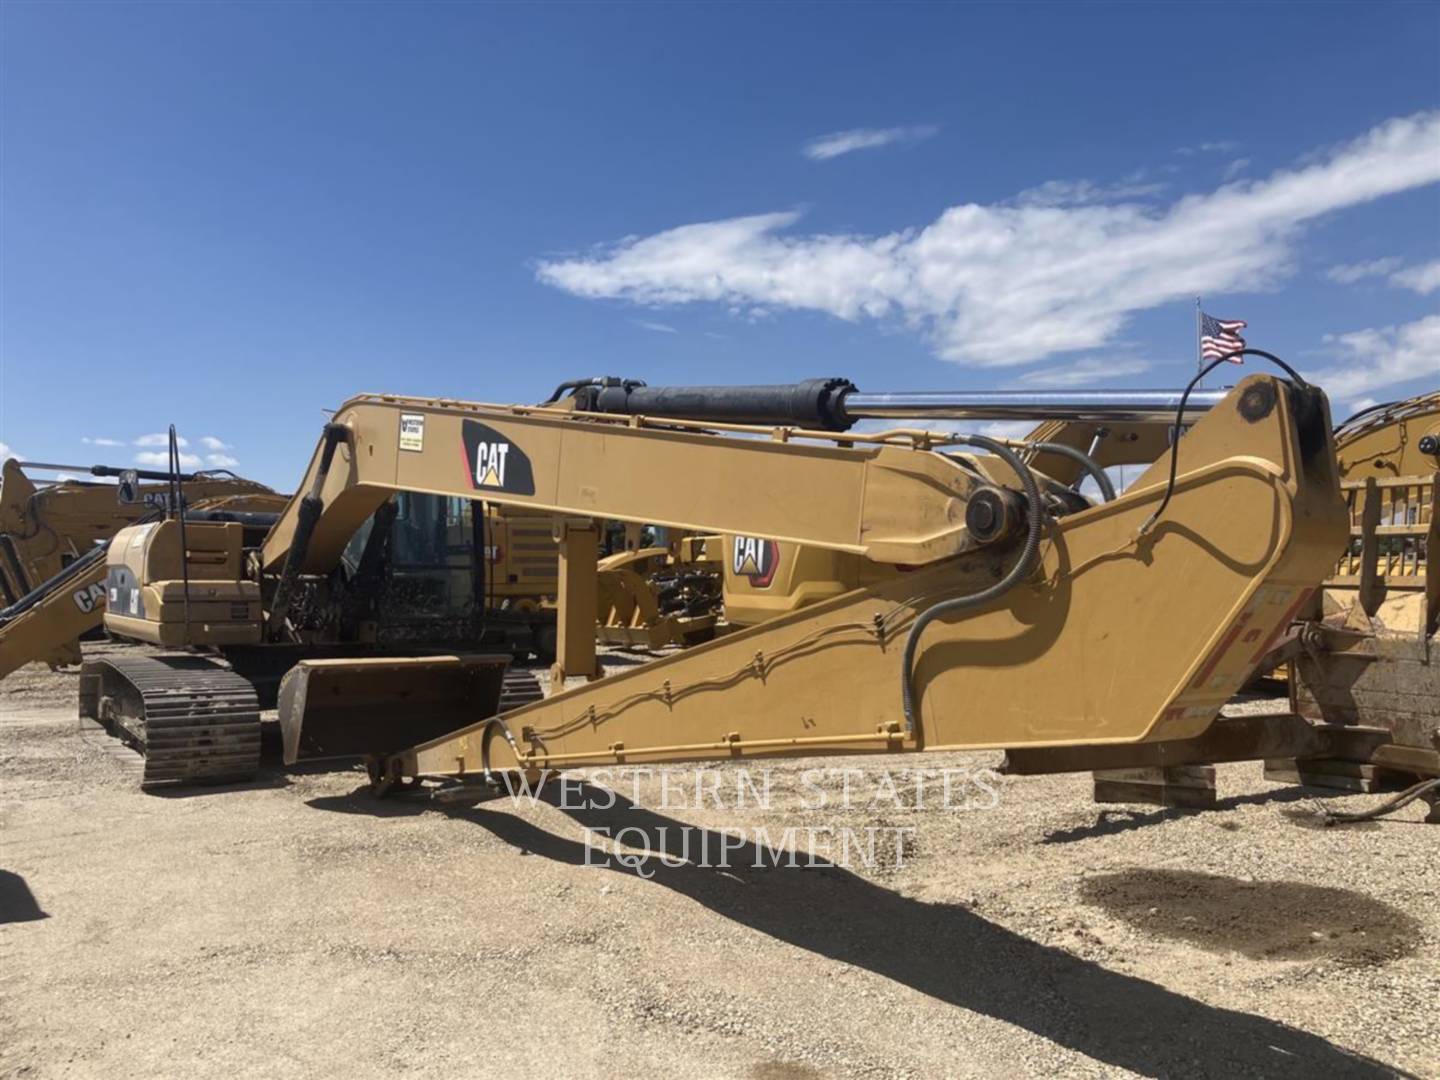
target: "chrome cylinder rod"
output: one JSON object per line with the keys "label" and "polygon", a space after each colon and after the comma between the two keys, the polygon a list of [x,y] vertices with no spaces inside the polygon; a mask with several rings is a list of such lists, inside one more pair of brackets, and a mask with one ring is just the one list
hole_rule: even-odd
{"label": "chrome cylinder rod", "polygon": [[[1001,391],[927,391],[872,393],[854,391],[844,394],[842,408],[847,420],[877,419],[898,420],[1046,420],[1106,422],[1172,422],[1184,390],[1133,390]],[[1186,402],[1186,419],[1195,419],[1222,401],[1229,391],[1196,389]]]}

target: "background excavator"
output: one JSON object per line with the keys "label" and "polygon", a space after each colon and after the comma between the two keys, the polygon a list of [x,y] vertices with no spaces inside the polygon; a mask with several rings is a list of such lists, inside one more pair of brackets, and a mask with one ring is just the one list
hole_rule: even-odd
{"label": "background excavator", "polygon": [[[758,756],[1007,747],[1028,771],[1073,771],[1088,757],[1229,760],[1331,748],[1348,734],[1292,716],[1216,720],[1220,708],[1283,634],[1345,546],[1348,528],[1324,394],[1302,382],[1254,376],[1232,391],[1191,395],[1199,420],[1182,442],[1115,500],[1097,504],[1031,468],[1008,447],[985,438],[911,429],[863,436],[848,431],[855,419],[985,415],[963,395],[863,395],[841,379],[774,388],[644,388],[627,383],[586,384],[542,408],[371,395],[349,400],[326,428],[298,494],[259,547],[247,550],[233,528],[168,521],[126,530],[110,546],[108,630],[187,653],[146,659],[148,673],[101,660],[82,674],[82,709],[146,748],[176,751],[146,782],[238,775],[255,764],[222,729],[235,717],[258,729],[257,701],[275,683],[287,760],[365,755],[378,790],[427,775],[485,781],[493,770]],[[464,642],[408,641],[405,654],[343,614],[364,597],[341,564],[357,530],[399,492],[419,492],[548,514],[559,520],[560,673],[593,675],[597,517],[856,555],[874,575],[849,591],[620,674],[551,694],[506,688],[506,658],[464,651]],[[1069,419],[1159,422],[1183,399],[1178,393],[1095,394]],[[1433,752],[1409,758],[1421,772],[1440,773]],[[1393,741],[1365,733],[1375,755]],[[1055,416],[1063,401],[1025,406]]]}
{"label": "background excavator", "polygon": [[[162,516],[177,494],[196,520],[236,522],[257,542],[288,501],[265,486],[223,471],[175,476],[167,472],[96,465],[86,468],[27,464],[9,458],[0,471],[0,679],[29,662],[45,662],[53,668],[81,662],[79,640],[99,630],[105,605],[105,544],[123,527]],[[68,480],[38,484],[25,469],[38,472],[64,469],[103,478],[95,481]]]}
{"label": "background excavator", "polygon": [[[255,547],[289,501],[287,496],[223,470],[190,474],[99,465],[90,467],[37,465],[10,459],[0,476],[0,679],[30,662],[44,662],[53,668],[81,663],[80,640],[100,633],[106,598],[104,544],[125,526],[163,518],[177,495],[192,520],[241,524],[243,546]],[[396,533],[400,548],[388,562],[384,602],[413,622],[486,611],[480,641],[510,649],[519,659],[532,653],[548,661],[554,654],[557,549],[549,516],[472,508],[470,501],[411,494],[397,497],[395,513],[407,523]],[[82,472],[100,479],[36,483],[25,470]],[[360,536],[350,557],[356,571],[365,535]],[[473,574],[473,560],[484,560],[485,574]],[[472,581],[485,581],[484,595],[474,595]]]}
{"label": "background excavator", "polygon": [[[1303,717],[1333,725],[1381,727],[1406,746],[1440,750],[1440,574],[1429,566],[1429,558],[1440,546],[1440,519],[1434,511],[1440,496],[1440,391],[1367,409],[1346,421],[1335,433],[1342,490],[1350,523],[1350,543],[1319,590],[1306,620],[1291,633],[1276,655],[1291,661],[1295,676],[1290,682],[1292,706]],[[1272,778],[1350,790],[1371,790],[1408,783],[1413,773],[1342,757],[1322,757],[1309,760],[1271,760],[1266,773]]]}

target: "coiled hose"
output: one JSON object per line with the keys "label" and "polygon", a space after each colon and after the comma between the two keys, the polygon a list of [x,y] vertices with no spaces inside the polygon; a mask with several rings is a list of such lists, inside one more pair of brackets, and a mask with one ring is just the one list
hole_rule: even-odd
{"label": "coiled hose", "polygon": [[1000,581],[976,593],[941,601],[919,613],[906,640],[902,663],[902,700],[907,732],[913,734],[916,725],[913,677],[914,658],[922,632],[935,618],[981,606],[1002,596],[1030,574],[1038,554],[1044,527],[1044,509],[1038,485],[1030,469],[1016,453],[1001,443],[983,436],[971,435],[963,438],[960,442],[984,449],[1005,461],[1020,478],[1027,502],[1028,532],[1018,561]]}

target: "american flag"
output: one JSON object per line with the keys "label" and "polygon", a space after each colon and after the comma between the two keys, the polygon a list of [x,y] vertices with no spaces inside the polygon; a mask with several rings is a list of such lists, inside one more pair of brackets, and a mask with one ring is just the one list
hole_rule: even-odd
{"label": "american flag", "polygon": [[[1239,331],[1247,326],[1246,321],[1218,319],[1202,311],[1200,317],[1200,343],[1202,360],[1209,361],[1217,359],[1227,354],[1246,347],[1246,341],[1240,336]],[[1243,364],[1243,357],[1233,357],[1231,362]]]}

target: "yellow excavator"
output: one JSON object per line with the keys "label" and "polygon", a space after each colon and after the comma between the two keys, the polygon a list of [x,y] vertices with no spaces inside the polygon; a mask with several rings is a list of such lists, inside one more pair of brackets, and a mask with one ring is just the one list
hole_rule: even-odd
{"label": "yellow excavator", "polygon": [[[125,529],[109,547],[109,633],[172,648],[176,654],[89,662],[81,677],[81,709],[145,750],[147,784],[238,776],[256,765],[259,698],[274,687],[287,762],[363,755],[377,792],[427,776],[487,783],[498,770],[824,754],[1008,748],[1029,771],[1064,771],[1173,760],[1223,760],[1330,752],[1394,755],[1393,739],[1285,716],[1217,719],[1220,709],[1285,632],[1346,545],[1349,530],[1325,396],[1293,377],[1250,376],[1230,392],[1095,392],[1057,397],[865,394],[844,380],[814,380],[788,387],[652,388],[619,380],[587,381],[538,408],[368,394],[346,401],[325,428],[297,496],[255,549],[232,526],[169,520]],[[558,669],[593,676],[597,517],[800,546],[862,559],[863,579],[847,591],[640,667],[540,696],[534,687],[506,685],[507,659],[434,638],[397,650],[373,620],[345,620],[364,590],[341,566],[356,532],[398,492],[418,492],[553,515],[560,540]],[[1011,406],[1036,418],[1152,423],[1200,414],[1187,435],[1115,500],[1093,503],[992,439],[914,428],[862,435],[849,430],[857,419],[978,418]],[[1440,754],[1399,749],[1419,773],[1440,775]]]}
{"label": "yellow excavator", "polygon": [[[1435,511],[1440,495],[1440,391],[1399,402],[1375,406],[1347,420],[1335,433],[1342,491],[1350,526],[1350,541],[1309,607],[1306,620],[1288,635],[1278,654],[1292,661],[1296,676],[1291,682],[1292,708],[1303,717],[1332,725],[1383,727],[1404,745],[1440,750],[1440,576],[1428,563],[1440,544],[1440,520]],[[1411,769],[1382,770],[1368,762],[1323,757],[1305,761],[1273,761],[1270,776],[1353,790],[1369,790],[1406,781]]]}
{"label": "yellow excavator", "polygon": [[[99,631],[104,610],[105,544],[123,527],[160,517],[177,495],[176,478],[167,472],[98,465],[86,467],[25,463],[9,458],[0,470],[0,679],[30,662],[44,662],[53,668],[80,663],[80,639]],[[223,471],[178,476],[178,497],[197,520],[236,522],[257,543],[288,501],[267,487]],[[98,479],[37,483],[26,471],[82,472]]]}

